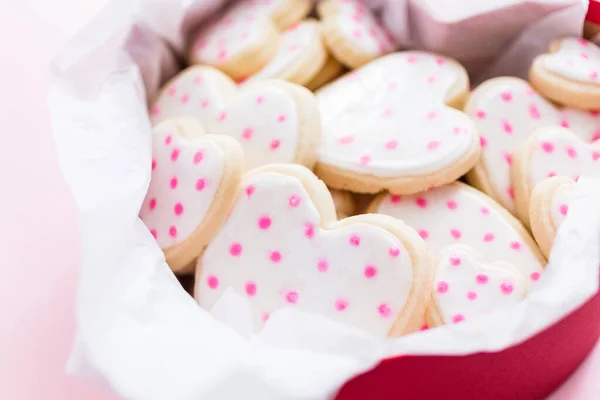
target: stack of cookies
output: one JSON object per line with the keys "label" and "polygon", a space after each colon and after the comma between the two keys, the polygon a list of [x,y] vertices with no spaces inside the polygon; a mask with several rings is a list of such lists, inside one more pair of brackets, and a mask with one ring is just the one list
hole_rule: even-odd
{"label": "stack of cookies", "polygon": [[152,180],[140,214],[176,275],[195,274],[193,294],[201,306],[210,309],[227,288],[250,300],[257,331],[275,310],[295,306],[380,335],[396,336],[449,323],[458,323],[521,301],[541,278],[557,229],[566,217],[578,176],[600,170],[600,114],[590,110],[600,109],[600,48],[582,39],[568,38],[550,45],[549,54],[540,55],[531,66],[530,83],[510,76],[490,79],[470,93],[468,73],[459,63],[441,55],[418,51],[393,52],[396,44],[368,8],[355,0],[327,0],[317,4],[317,19],[306,19],[313,7],[310,0],[239,0],[191,41],[189,66],[164,86],[149,111],[153,127]]}

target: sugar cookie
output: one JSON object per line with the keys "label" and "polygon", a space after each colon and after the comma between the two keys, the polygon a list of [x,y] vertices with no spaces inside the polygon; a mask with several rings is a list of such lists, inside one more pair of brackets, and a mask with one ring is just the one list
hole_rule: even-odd
{"label": "sugar cookie", "polygon": [[459,245],[452,245],[442,251],[436,264],[436,272],[430,305],[427,314],[427,323],[429,327],[433,327],[450,323],[458,323],[483,314],[487,314],[498,309],[514,305],[524,298],[528,290],[528,286],[522,276],[511,264],[504,262],[495,262],[487,265],[477,259],[472,249],[467,246]]}
{"label": "sugar cookie", "polygon": [[344,68],[332,55],[328,55],[324,65],[321,69],[305,86],[310,90],[314,91],[338,77],[344,72]]}
{"label": "sugar cookie", "polygon": [[549,53],[536,57],[531,66],[529,76],[532,85],[546,97],[556,102],[568,106],[588,110],[600,109],[600,48],[593,43],[581,38],[567,38],[554,41],[550,44]]}
{"label": "sugar cookie", "polygon": [[353,0],[325,0],[318,5],[317,10],[322,22],[324,37],[332,54],[343,64],[352,69],[358,68],[376,58],[395,50],[396,46],[392,37],[377,20],[368,8],[359,1]]}
{"label": "sugar cookie", "polygon": [[374,334],[395,336],[419,330],[433,278],[433,270],[423,242],[413,230],[400,221],[386,216],[359,216],[336,221],[333,202],[324,184],[307,169],[299,166],[270,164],[251,171],[244,177],[241,190],[226,223],[198,259],[195,296],[201,306],[209,310],[228,287],[251,301],[255,328],[260,329],[271,313],[279,308],[296,306],[366,330]]}
{"label": "sugar cookie", "polygon": [[576,184],[572,179],[564,177],[553,177],[540,182],[532,191],[529,208],[529,212],[531,224],[531,229],[534,237],[545,256],[548,257],[551,249],[558,229],[563,222],[567,215]]}
{"label": "sugar cookie", "polygon": [[151,109],[151,122],[156,123],[168,118],[184,116],[197,118],[208,133],[232,136],[240,142],[244,150],[247,169],[272,162],[289,163],[296,163],[312,168],[316,161],[319,150],[321,125],[317,103],[313,94],[304,87],[283,81],[275,80],[268,80],[256,82],[238,90],[234,82],[220,71],[208,66],[193,66],[181,72],[165,86]]}
{"label": "sugar cookie", "polygon": [[234,200],[243,173],[243,153],[239,144],[232,138],[215,135],[205,135],[199,123],[192,119],[166,120],[153,129],[153,144],[152,175],[150,185],[139,215],[150,231],[163,251],[167,262],[174,272],[183,273],[193,272],[194,260],[213,236],[220,228]]}
{"label": "sugar cookie", "polygon": [[336,214],[338,219],[342,219],[354,215],[356,208],[355,204],[354,199],[350,193],[345,191],[330,189],[330,193],[335,206]]}
{"label": "sugar cookie", "polygon": [[537,128],[548,126],[570,126],[584,141],[592,141],[600,138],[600,118],[597,112],[586,112],[573,109],[559,109],[539,95],[527,82],[517,78],[500,77],[486,81],[475,89],[466,104],[465,111],[474,121],[479,133],[482,148],[480,160],[467,175],[468,182],[493,198],[510,211],[515,213],[514,190],[510,178],[510,166],[513,154]]}
{"label": "sugar cookie", "polygon": [[399,195],[381,194],[371,204],[368,211],[392,216],[401,220],[416,230],[425,241],[431,254],[436,256],[447,246],[458,244],[467,245],[475,250],[480,258],[486,263],[504,261],[516,267],[533,282],[538,280],[546,262],[533,239],[519,221],[488,196],[469,186],[460,182],[453,183],[424,192],[412,195]]}
{"label": "sugar cookie", "polygon": [[227,10],[220,18],[198,33],[192,43],[189,55],[190,63],[210,65],[220,69],[235,79],[249,76],[257,72],[275,56],[281,39],[278,30],[282,30],[292,24],[301,20],[310,10],[311,0],[241,0]]}
{"label": "sugar cookie", "polygon": [[462,112],[448,106],[462,106],[468,90],[468,77],[465,70],[455,61],[428,53],[411,51],[391,54],[380,58],[350,73],[317,91],[323,126],[323,143],[316,173],[330,187],[360,193],[375,193],[385,189],[400,194],[415,193],[456,180],[475,164],[480,154],[479,139],[472,120]]}

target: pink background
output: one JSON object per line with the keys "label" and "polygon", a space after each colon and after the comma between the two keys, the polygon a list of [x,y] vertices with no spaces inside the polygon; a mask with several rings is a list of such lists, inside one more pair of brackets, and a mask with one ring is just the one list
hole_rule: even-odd
{"label": "pink background", "polygon": [[[0,147],[0,246],[4,259],[0,264],[0,358],[0,399],[26,399],[64,400],[75,399],[98,400],[115,398],[87,386],[82,382],[65,374],[64,370],[75,329],[73,303],[76,287],[78,254],[77,229],[73,201],[59,170],[53,146],[45,103],[46,72],[50,58],[65,43],[67,39],[90,19],[107,0],[0,0],[0,29],[1,69],[0,120],[2,124]],[[582,400],[599,398],[600,387],[600,345],[573,377],[553,396],[551,400]],[[14,189],[19,194],[10,196]]]}

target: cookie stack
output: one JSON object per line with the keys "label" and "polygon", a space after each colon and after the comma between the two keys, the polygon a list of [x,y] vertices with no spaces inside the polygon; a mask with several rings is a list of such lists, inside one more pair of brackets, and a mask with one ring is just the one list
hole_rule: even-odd
{"label": "cookie stack", "polygon": [[[395,52],[394,42],[367,7],[353,0],[326,0],[315,9],[320,19],[304,19],[311,11],[311,0],[249,0],[236,3],[193,39],[189,55],[190,66],[165,85],[149,111],[153,127],[152,180],[140,214],[176,274],[195,274],[194,297],[209,310],[227,288],[250,300],[256,329],[260,329],[274,311],[283,307],[299,307],[380,335],[396,336],[449,323],[458,323],[519,302],[540,281],[557,229],[566,216],[578,177],[599,169],[600,117],[593,109],[600,108],[600,48],[581,39],[569,38],[550,45],[550,52],[533,61],[529,83],[513,77],[493,78],[470,92],[467,70],[451,58],[420,51]],[[330,83],[346,68],[352,71]]]}

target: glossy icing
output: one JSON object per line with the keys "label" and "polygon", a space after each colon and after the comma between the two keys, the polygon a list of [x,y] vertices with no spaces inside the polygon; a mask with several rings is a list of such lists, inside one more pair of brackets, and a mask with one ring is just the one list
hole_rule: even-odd
{"label": "glossy icing", "polygon": [[575,189],[575,185],[561,185],[557,190],[552,198],[550,208],[550,213],[552,221],[557,230],[562,224],[568,213],[569,207],[571,203],[574,193]]}
{"label": "glossy icing", "polygon": [[600,83],[600,48],[593,43],[580,38],[566,38],[560,41],[558,50],[543,57],[543,64],[544,68],[553,73],[569,79],[585,83]]}

